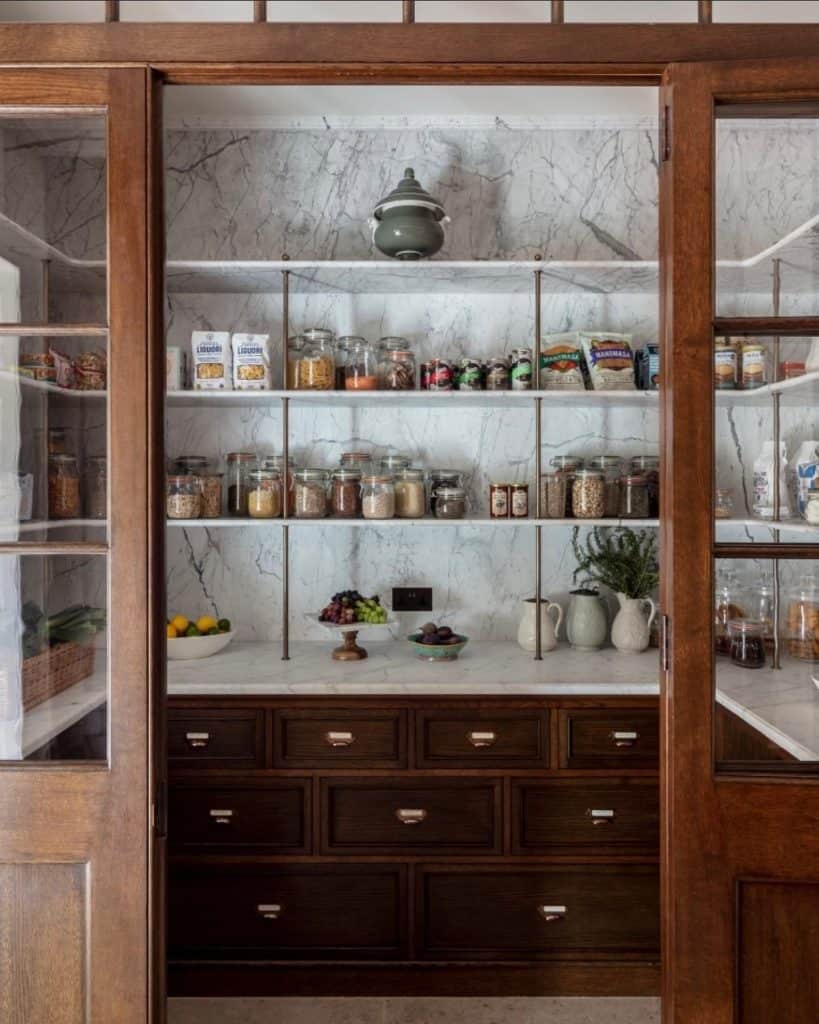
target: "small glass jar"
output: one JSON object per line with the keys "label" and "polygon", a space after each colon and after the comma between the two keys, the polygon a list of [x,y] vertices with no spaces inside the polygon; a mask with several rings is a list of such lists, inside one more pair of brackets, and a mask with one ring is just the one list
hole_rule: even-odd
{"label": "small glass jar", "polygon": [[748,600],[749,618],[763,623],[763,637],[766,650],[773,652],[775,644],[774,614],[775,610],[774,589],[769,578],[764,575],[749,591]]}
{"label": "small glass jar", "polygon": [[49,457],[48,464],[48,509],[49,519],[66,519],[79,518],[81,514],[80,474],[76,458],[72,455],[64,454],[56,454]]}
{"label": "small glass jar", "polygon": [[730,657],[733,664],[746,669],[758,669],[764,667],[766,661],[764,637],[764,624],[756,620],[748,619],[734,619],[729,621],[727,625],[730,644]]}
{"label": "small glass jar", "polygon": [[527,518],[529,514],[529,485],[525,483],[520,484],[512,483],[509,489],[509,503],[510,517],[520,519]]}
{"label": "small glass jar", "polygon": [[335,372],[335,390],[342,391],[346,389],[346,370],[350,357],[350,350],[354,344],[366,340],[359,336],[343,336],[336,339],[334,350]]}
{"label": "small glass jar", "polygon": [[394,476],[395,500],[395,511],[396,517],[410,519],[423,518],[426,510],[426,497],[424,471],[420,469],[407,467],[397,471]]}
{"label": "small glass jar", "polygon": [[641,475],[647,478],[648,502],[648,518],[659,518],[660,496],[660,461],[659,456],[651,455],[641,455],[632,457],[630,464],[632,475]]}
{"label": "small glass jar", "polygon": [[808,524],[819,526],[819,488],[813,488],[808,491],[807,500],[807,504],[805,510],[805,518]]}
{"label": "small glass jar", "polygon": [[714,386],[716,390],[733,390],[737,388],[738,382],[738,369],[739,365],[738,344],[731,338],[720,338],[715,341],[714,354]]}
{"label": "small glass jar", "polygon": [[248,517],[248,474],[259,466],[256,456],[252,453],[246,452],[232,452],[227,455],[227,507],[228,515],[234,517]]}
{"label": "small glass jar", "polygon": [[560,518],[572,518],[572,486],[575,473],[584,467],[584,459],[571,455],[556,455],[551,458],[550,463],[551,467],[557,472],[564,474],[566,479],[566,494],[564,512]]}
{"label": "small glass jar", "polygon": [[300,390],[333,390],[335,383],[334,335],[332,331],[316,328],[312,328],[303,332],[304,343],[297,357],[295,371],[295,389]]}
{"label": "small glass jar", "polygon": [[763,386],[767,383],[766,351],[764,345],[754,342],[747,342],[742,345],[740,382],[742,390],[753,390]]}
{"label": "small glass jar", "polygon": [[441,469],[431,469],[428,473],[428,487],[430,511],[435,516],[436,495],[439,488],[444,487],[463,487],[464,482],[463,475],[460,471]]}
{"label": "small glass jar", "polygon": [[198,475],[202,497],[201,517],[211,519],[220,518],[222,514],[223,473],[208,469],[207,471]]}
{"label": "small glass jar", "polygon": [[566,512],[569,474],[559,471],[543,473],[541,484],[541,513],[545,518],[561,519],[566,517]]}
{"label": "small glass jar", "polygon": [[717,583],[715,599],[715,615],[714,624],[715,646],[716,653],[720,655],[730,655],[730,639],[728,631],[728,622],[738,619],[745,619],[748,607],[746,596],[739,584],[734,570],[726,569],[720,573]]}
{"label": "small glass jar", "polygon": [[362,474],[358,469],[339,467],[332,472],[331,498],[331,515],[336,518],[357,518],[361,516],[361,486]]}
{"label": "small glass jar", "polygon": [[805,661],[819,661],[819,586],[815,577],[807,573],[801,577],[797,585],[788,592],[785,626],[785,635],[787,639],[788,652],[792,657]]}
{"label": "small glass jar", "polygon": [[288,340],[287,369],[287,376],[285,385],[287,390],[295,390],[297,386],[298,365],[305,340],[303,335],[299,334],[290,337]]}
{"label": "small glass jar", "polygon": [[282,513],[282,494],[281,479],[278,472],[264,469],[253,469],[247,474],[248,486],[248,517],[259,519],[268,519],[279,518]]}
{"label": "small glass jar", "polygon": [[284,457],[280,455],[267,455],[262,460],[259,468],[276,472],[280,476],[282,491],[282,502],[284,514],[289,517],[293,515],[294,501],[294,472],[302,467],[290,460],[288,471],[285,473]]}
{"label": "small glass jar", "polygon": [[509,390],[511,381],[509,360],[504,356],[495,356],[487,360],[485,366],[485,390]]}
{"label": "small glass jar", "polygon": [[605,505],[604,517],[617,517],[620,513],[620,480],[622,472],[622,461],[618,456],[603,454],[592,457],[587,463],[588,467],[603,473],[605,484],[604,506]]}
{"label": "small glass jar", "polygon": [[328,498],[328,474],[324,469],[302,468],[293,471],[294,481],[294,517],[298,519],[317,519],[327,517],[329,505]]}
{"label": "small glass jar", "polygon": [[383,350],[380,354],[378,364],[378,386],[385,390],[403,391],[414,390],[416,386],[416,364],[413,352],[408,349]]}
{"label": "small glass jar", "polygon": [[715,490],[714,511],[714,515],[716,519],[729,519],[733,517],[734,513],[734,506],[733,489],[718,488]]}
{"label": "small glass jar", "polygon": [[107,458],[103,455],[86,457],[84,487],[86,516],[90,519],[104,520],[107,515]]}
{"label": "small glass jar", "polygon": [[582,519],[598,519],[604,517],[605,507],[605,481],[604,474],[599,471],[585,468],[576,470],[572,483],[572,506],[574,517]]}
{"label": "small glass jar", "polygon": [[436,491],[434,507],[434,516],[439,519],[463,519],[466,514],[467,503],[466,492],[462,487],[441,486]]}
{"label": "small glass jar", "polygon": [[395,492],[394,483],[391,477],[379,475],[363,477],[361,486],[362,512],[364,518],[381,520],[394,518],[395,514]]}
{"label": "small glass jar", "polygon": [[649,502],[648,481],[646,477],[641,475],[628,475],[622,479],[620,513],[620,517],[624,519],[640,519],[649,518]]}
{"label": "small glass jar", "polygon": [[387,476],[395,476],[398,472],[411,466],[411,458],[398,454],[389,454],[381,457],[379,464],[379,474]]}
{"label": "small glass jar", "polygon": [[346,390],[370,391],[378,388],[377,362],[375,351],[369,343],[362,339],[352,344],[349,350],[349,358],[346,366],[345,381]]}
{"label": "small glass jar", "polygon": [[198,477],[190,475],[170,475],[167,479],[166,504],[167,519],[195,519],[200,517],[201,509],[201,491]]}
{"label": "small glass jar", "polygon": [[207,457],[198,455],[180,455],[173,460],[172,465],[172,473],[175,475],[193,475],[198,476],[207,471],[210,467],[210,462]]}
{"label": "small glass jar", "polygon": [[362,477],[372,475],[375,469],[372,453],[360,451],[351,451],[342,453],[339,465],[344,468],[358,470]]}

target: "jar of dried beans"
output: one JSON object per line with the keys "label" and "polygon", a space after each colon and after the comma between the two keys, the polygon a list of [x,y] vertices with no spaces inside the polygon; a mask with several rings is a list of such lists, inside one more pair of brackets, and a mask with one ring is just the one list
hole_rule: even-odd
{"label": "jar of dried beans", "polygon": [[64,519],[77,518],[81,516],[80,476],[76,458],[71,455],[60,454],[50,456],[48,463],[48,510],[50,519]]}
{"label": "jar of dried beans", "polygon": [[329,504],[328,497],[328,473],[323,469],[303,468],[294,471],[294,518],[309,519],[317,519],[327,517]]}
{"label": "jar of dried beans", "polygon": [[362,479],[362,513],[365,519],[392,519],[395,515],[395,490],[392,478],[388,476],[369,476]]}
{"label": "jar of dried beans", "polygon": [[331,516],[338,518],[358,518],[361,514],[361,472],[351,468],[340,467],[332,472],[331,503]]}
{"label": "jar of dried beans", "polygon": [[576,518],[589,519],[603,518],[605,510],[605,481],[603,473],[589,469],[580,469],[575,472],[572,484],[572,503],[573,513]]}
{"label": "jar of dried beans", "polygon": [[398,518],[423,518],[426,508],[426,498],[424,476],[424,470],[406,467],[400,470],[395,474],[394,481],[396,509],[395,513]]}
{"label": "jar of dried beans", "polygon": [[610,455],[599,455],[591,458],[587,463],[588,467],[603,473],[605,484],[605,506],[604,517],[617,517],[620,513],[620,481],[622,470],[622,462],[618,456]]}
{"label": "jar of dried beans", "polygon": [[200,517],[201,509],[201,492],[198,478],[190,475],[170,475],[167,480],[166,510],[168,519],[192,519]]}

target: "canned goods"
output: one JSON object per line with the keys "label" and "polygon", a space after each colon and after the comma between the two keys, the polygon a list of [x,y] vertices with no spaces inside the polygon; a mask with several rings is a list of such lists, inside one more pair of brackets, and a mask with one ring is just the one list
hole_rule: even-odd
{"label": "canned goods", "polygon": [[510,510],[512,518],[527,518],[529,514],[528,484],[512,484],[510,487]]}
{"label": "canned goods", "polygon": [[429,390],[430,362],[422,362],[419,366],[419,386],[421,390]]}
{"label": "canned goods", "polygon": [[485,386],[487,390],[508,390],[510,385],[509,361],[503,356],[496,356],[487,360],[485,370]]}
{"label": "canned goods", "polygon": [[482,390],[484,386],[484,379],[483,368],[480,361],[466,357],[460,360],[455,380],[455,383],[458,390],[464,390],[473,391]]}
{"label": "canned goods", "polygon": [[452,365],[448,360],[440,359],[433,359],[428,363],[427,390],[452,390],[453,386],[454,377]]}
{"label": "canned goods", "polygon": [[501,518],[508,518],[510,515],[510,485],[505,483],[490,483],[490,518],[496,519]]}
{"label": "canned goods", "polygon": [[532,386],[533,366],[531,349],[526,348],[512,350],[510,365],[511,390],[530,390]]}

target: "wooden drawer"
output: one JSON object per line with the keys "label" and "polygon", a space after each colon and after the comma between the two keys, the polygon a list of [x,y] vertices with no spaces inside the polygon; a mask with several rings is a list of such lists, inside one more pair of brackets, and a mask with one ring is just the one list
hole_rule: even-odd
{"label": "wooden drawer", "polygon": [[169,908],[169,952],[172,959],[197,958],[238,958],[256,960],[333,958],[352,959],[394,959],[406,953],[406,869],[399,865],[265,865],[261,864],[205,865],[178,863],[172,865],[168,888]]}
{"label": "wooden drawer", "polygon": [[205,768],[250,769],[264,766],[264,711],[253,709],[201,709],[192,710],[172,708],[168,712],[168,744],[169,762],[172,768],[187,768],[196,765]]}
{"label": "wooden drawer", "polygon": [[549,711],[508,710],[454,711],[419,711],[416,716],[416,756],[418,766],[424,768],[447,767],[486,767],[493,769],[508,767],[539,767],[548,765]]}
{"label": "wooden drawer", "polygon": [[620,959],[655,957],[659,948],[659,881],[657,868],[638,866],[617,868],[586,865],[507,869],[465,869],[427,868],[420,872],[417,895],[420,955],[427,959],[593,959],[610,957]]}
{"label": "wooden drawer", "polygon": [[633,779],[593,782],[584,779],[542,780],[514,780],[512,786],[513,830],[513,854],[547,854],[572,850],[583,853],[656,852],[659,844],[659,788],[655,779]]}
{"label": "wooden drawer", "polygon": [[658,711],[646,709],[625,710],[603,709],[599,710],[566,710],[560,712],[561,754],[560,763],[563,768],[589,769],[630,768],[653,769],[658,768],[659,742]]}
{"label": "wooden drawer", "polygon": [[232,853],[309,853],[310,781],[304,779],[268,780],[243,780],[242,786],[222,785],[209,781],[188,781],[171,785],[169,793],[169,842],[172,850],[194,847],[212,852],[221,851]]}
{"label": "wooden drawer", "polygon": [[434,852],[438,854],[500,853],[501,781],[493,779],[346,779],[322,780],[322,809],[323,823],[322,852],[395,855]]}
{"label": "wooden drawer", "polygon": [[392,767],[406,767],[406,715],[400,710],[368,710],[360,712],[297,709],[277,712],[275,718],[274,759],[276,766],[300,768],[363,767],[379,768]]}

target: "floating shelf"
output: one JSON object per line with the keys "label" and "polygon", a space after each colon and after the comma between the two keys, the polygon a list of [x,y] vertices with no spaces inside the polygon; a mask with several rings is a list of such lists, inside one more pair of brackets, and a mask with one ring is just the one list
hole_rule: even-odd
{"label": "floating shelf", "polygon": [[394,518],[381,520],[329,518],[319,519],[280,519],[227,518],[167,520],[167,527],[200,528],[233,528],[289,526],[311,528],[374,528],[378,529],[427,528],[439,528],[452,529],[478,527],[512,528],[538,526],[550,528],[564,527],[625,526],[637,528],[659,526],[659,519],[535,519],[493,519],[486,517],[474,517],[459,519],[441,519],[430,517],[415,519]]}
{"label": "floating shelf", "polygon": [[0,370],[0,380],[19,384],[20,389],[24,391],[32,391],[57,395],[70,399],[90,401],[95,400],[101,400],[107,398],[107,391],[71,389],[62,387],[50,382],[37,380],[25,376],[8,370]]}
{"label": "floating shelf", "polygon": [[750,391],[736,390],[715,390],[716,406],[721,407],[734,405],[752,407],[769,405],[774,394],[780,395],[782,405],[791,406],[799,406],[808,405],[819,406],[819,371],[814,371],[800,376],[769,384]]}

